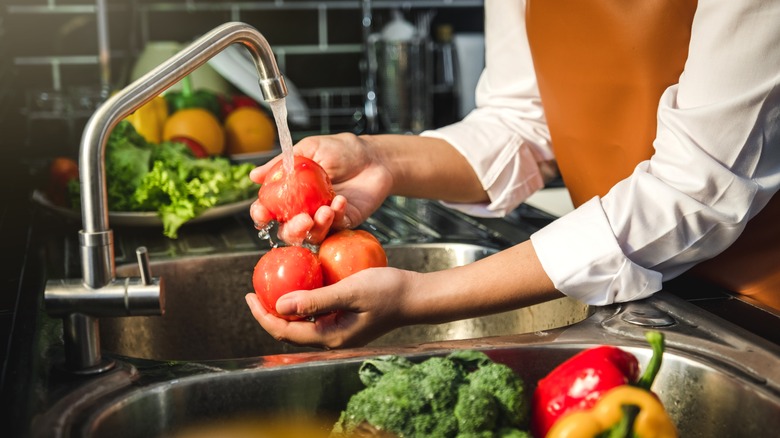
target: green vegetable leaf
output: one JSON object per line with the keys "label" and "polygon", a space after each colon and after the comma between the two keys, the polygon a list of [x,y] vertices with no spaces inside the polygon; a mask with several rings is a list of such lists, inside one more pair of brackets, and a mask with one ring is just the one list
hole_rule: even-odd
{"label": "green vegetable leaf", "polygon": [[385,374],[403,368],[409,368],[414,364],[404,357],[393,355],[387,355],[364,361],[361,365],[358,372],[361,382],[366,386],[372,386]]}
{"label": "green vegetable leaf", "polygon": [[[251,163],[235,164],[223,157],[196,158],[185,144],[173,142],[164,142],[158,145],[148,143],[139,135],[128,121],[122,121],[112,131],[106,144],[106,173],[109,211],[118,212],[157,212],[163,224],[164,236],[175,239],[181,226],[210,208],[220,205],[248,199],[257,192],[258,186],[249,179],[248,174],[254,167]],[[80,205],[79,184],[70,184],[69,189],[73,205]]]}

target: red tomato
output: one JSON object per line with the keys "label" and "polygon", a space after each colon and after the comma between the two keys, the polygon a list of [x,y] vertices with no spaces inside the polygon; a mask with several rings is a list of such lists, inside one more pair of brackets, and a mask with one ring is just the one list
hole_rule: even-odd
{"label": "red tomato", "polygon": [[49,167],[48,184],[46,188],[46,195],[52,203],[62,206],[69,206],[68,195],[68,185],[70,180],[79,179],[79,171],[78,164],[75,160],[65,157],[57,157],[51,163]]}
{"label": "red tomato", "polygon": [[318,255],[322,267],[324,284],[329,285],[337,282],[346,277],[364,269],[372,267],[387,267],[387,259],[385,251],[378,240],[369,232],[362,230],[342,230],[327,237],[321,244]]}
{"label": "red tomato", "polygon": [[284,294],[298,290],[309,290],[322,287],[322,271],[317,257],[308,249],[298,246],[273,248],[261,257],[255,267],[253,275],[253,284],[255,292],[264,308],[275,316],[290,320],[299,320],[304,318],[277,314],[275,309],[277,300]]}
{"label": "red tomato", "polygon": [[320,206],[329,205],[333,199],[334,193],[330,179],[322,167],[314,161],[302,156],[294,156],[294,163],[293,176],[289,178],[283,167],[283,160],[279,161],[268,173],[259,191],[258,196],[261,203],[278,222],[285,222],[300,213],[307,213],[312,217]]}

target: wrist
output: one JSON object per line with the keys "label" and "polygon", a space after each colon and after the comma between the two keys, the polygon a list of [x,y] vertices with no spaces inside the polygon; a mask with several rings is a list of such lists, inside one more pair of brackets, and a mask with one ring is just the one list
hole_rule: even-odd
{"label": "wrist", "polygon": [[397,142],[393,140],[396,135],[381,134],[377,135],[362,135],[358,137],[363,144],[371,165],[380,169],[390,177],[390,194],[397,194],[396,181],[401,180],[398,172],[403,170],[404,166],[400,165],[403,160],[402,154]]}
{"label": "wrist", "polygon": [[399,327],[402,326],[427,323],[430,318],[430,312],[437,312],[426,301],[427,293],[420,291],[427,291],[425,284],[426,282],[425,273],[398,269],[397,271],[401,280],[397,288],[396,303],[395,308],[396,314],[392,316],[393,324]]}

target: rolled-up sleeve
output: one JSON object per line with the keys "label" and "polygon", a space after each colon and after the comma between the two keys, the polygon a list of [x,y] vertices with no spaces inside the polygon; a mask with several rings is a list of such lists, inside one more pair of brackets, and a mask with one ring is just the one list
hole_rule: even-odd
{"label": "rolled-up sleeve", "polygon": [[442,138],[455,147],[468,161],[475,171],[490,199],[488,204],[446,204],[474,216],[502,216],[514,209],[533,193],[544,186],[545,175],[549,175],[554,167],[549,135],[540,100],[530,53],[525,34],[524,1],[487,0],[485,8],[486,18],[486,66],[479,80],[476,91],[477,108],[467,115],[462,121],[440,129],[423,132],[423,136]]}

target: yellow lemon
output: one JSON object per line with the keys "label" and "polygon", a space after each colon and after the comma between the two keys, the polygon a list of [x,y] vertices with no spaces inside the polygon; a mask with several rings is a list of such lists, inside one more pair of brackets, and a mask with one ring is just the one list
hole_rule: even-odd
{"label": "yellow lemon", "polygon": [[226,150],[228,154],[240,154],[269,151],[273,149],[276,142],[276,130],[274,121],[259,108],[246,106],[240,107],[229,113],[225,120],[224,125],[226,136]]}

